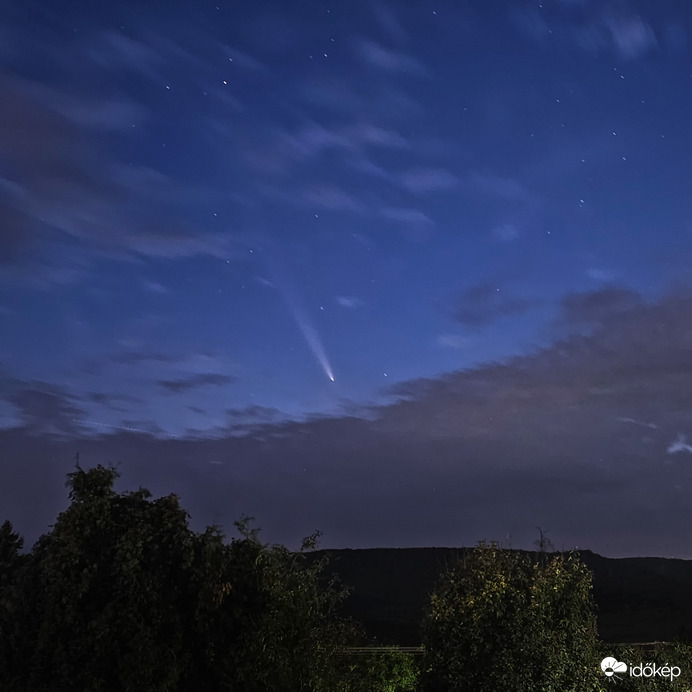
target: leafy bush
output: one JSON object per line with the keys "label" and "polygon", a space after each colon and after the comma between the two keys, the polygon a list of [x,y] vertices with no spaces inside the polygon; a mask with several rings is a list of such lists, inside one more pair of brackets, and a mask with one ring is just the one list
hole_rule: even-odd
{"label": "leafy bush", "polygon": [[423,665],[423,685],[425,690],[440,692],[495,692],[502,689],[510,689],[520,692],[565,692],[572,690],[583,692],[596,689],[601,671],[590,573],[575,555],[559,556],[549,559],[544,555],[533,563],[528,555],[500,548],[495,544],[481,543],[444,576],[437,590],[432,594],[423,625],[423,636],[426,649]]}
{"label": "leafy bush", "polygon": [[335,682],[336,686],[332,688],[333,692],[413,692],[418,689],[419,667],[413,654],[405,652],[393,648],[388,651],[377,651],[354,655],[343,655],[339,661],[341,670]]}

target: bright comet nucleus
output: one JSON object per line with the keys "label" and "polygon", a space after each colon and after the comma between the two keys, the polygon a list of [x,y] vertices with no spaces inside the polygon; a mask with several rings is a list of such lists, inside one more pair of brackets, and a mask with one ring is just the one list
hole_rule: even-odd
{"label": "bright comet nucleus", "polygon": [[296,294],[292,289],[289,282],[281,268],[281,264],[277,256],[269,255],[268,260],[270,269],[274,279],[276,288],[284,299],[289,311],[300,330],[308,346],[327,377],[333,382],[335,381],[331,367],[321,340],[305,309],[301,304]]}

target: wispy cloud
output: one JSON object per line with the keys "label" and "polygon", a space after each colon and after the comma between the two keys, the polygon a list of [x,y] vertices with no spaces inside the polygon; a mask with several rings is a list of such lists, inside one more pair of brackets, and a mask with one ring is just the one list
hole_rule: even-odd
{"label": "wispy cloud", "polygon": [[654,423],[649,423],[640,421],[630,417],[618,417],[617,420],[621,422],[629,423],[645,427],[652,429],[656,429],[659,427]]}
{"label": "wispy cloud", "polygon": [[354,142],[375,147],[397,149],[409,149],[411,145],[410,141],[394,129],[380,126],[370,123],[359,123],[351,127],[345,128],[344,134]]}
{"label": "wispy cloud", "polygon": [[463,349],[468,347],[470,343],[470,339],[463,335],[452,333],[443,333],[438,336],[436,340],[437,345],[446,348],[459,349]]}
{"label": "wispy cloud", "polygon": [[112,358],[113,362],[128,365],[132,365],[149,362],[164,363],[172,363],[179,362],[180,357],[167,354],[150,351],[128,351],[123,353],[115,354]]}
{"label": "wispy cloud", "polygon": [[[209,38],[199,51],[200,36],[195,28],[179,29],[174,37],[171,28],[128,26],[128,33],[112,29],[70,33],[69,39],[60,38],[61,18],[50,32],[33,23],[13,22],[9,20],[17,36],[10,62],[0,76],[0,97],[6,106],[0,115],[0,149],[9,166],[7,178],[0,182],[0,207],[4,229],[0,233],[0,263],[30,265],[34,283],[61,283],[62,277],[49,269],[35,251],[49,228],[53,239],[52,257],[67,256],[77,241],[84,256],[130,262],[138,256],[177,259],[208,255],[220,257],[233,250],[227,228],[220,235],[201,224],[191,224],[190,208],[197,204],[215,205],[229,199],[228,190],[218,190],[212,182],[189,183],[166,175],[161,171],[119,156],[141,138],[149,137],[154,110],[149,99],[141,97],[141,88],[161,90],[160,96],[175,105],[179,88],[214,100],[214,117],[220,121],[236,107],[224,100],[228,93],[219,76],[219,62],[224,59],[235,80],[262,71],[262,65],[247,51]],[[54,76],[47,82],[38,72],[30,78],[17,66],[28,45],[54,68]],[[77,73],[79,77],[69,89],[62,86]],[[3,277],[15,282],[14,273],[4,268]],[[161,149],[169,145],[162,136]]]}
{"label": "wispy cloud", "polygon": [[471,174],[464,180],[464,184],[467,188],[491,197],[496,197],[505,200],[515,202],[524,202],[528,201],[532,198],[531,194],[522,183],[511,177],[503,176],[488,172],[482,172],[478,171]]}
{"label": "wispy cloud", "polygon": [[614,48],[620,56],[626,59],[633,59],[645,54],[658,45],[657,39],[651,26],[644,21],[640,15],[623,15],[607,13],[603,18],[603,24],[610,34]]}
{"label": "wispy cloud", "polygon": [[399,43],[405,43],[408,38],[408,33],[395,10],[391,7],[383,3],[377,2],[372,7],[375,18],[383,29],[391,39]]}
{"label": "wispy cloud", "polygon": [[[226,256],[233,251],[233,242],[228,234],[203,233],[182,223],[179,216],[170,211],[196,197],[197,191],[178,182],[151,168],[128,167],[111,159],[100,161],[102,145],[97,130],[115,125],[115,120],[104,121],[100,115],[91,112],[88,104],[81,108],[78,94],[59,100],[54,92],[17,78],[0,77],[0,90],[11,107],[5,108],[0,116],[0,147],[15,174],[11,187],[5,186],[0,201],[14,217],[9,242],[14,246],[0,253],[19,258],[23,247],[29,247],[47,226],[86,243],[85,251],[107,254],[113,259],[124,259],[134,254],[175,259],[201,255]],[[110,111],[106,118],[125,117],[130,114],[126,110],[120,113]],[[87,111],[92,132],[83,127]],[[149,217],[157,210],[158,221],[153,225]],[[4,233],[1,245],[8,242]]]}
{"label": "wispy cloud", "polygon": [[508,223],[495,227],[492,231],[493,236],[498,240],[502,242],[508,242],[518,239],[520,234],[519,230],[515,224]]}
{"label": "wispy cloud", "polygon": [[265,71],[265,67],[258,59],[247,52],[238,49],[238,48],[227,46],[221,46],[221,50],[226,56],[228,61],[234,64],[234,66],[239,66],[253,71],[260,72]]}
{"label": "wispy cloud", "polygon": [[[307,120],[301,126],[292,129],[274,128],[271,138],[270,150],[265,154],[255,152],[251,154],[250,161],[257,161],[267,170],[274,169],[278,172],[285,172],[291,164],[303,164],[333,152],[340,153],[345,160],[367,158],[368,150],[389,149],[407,149],[411,146],[409,141],[394,129],[368,122],[362,121],[346,126],[327,126],[311,120]],[[266,161],[273,162],[268,167]]]}
{"label": "wispy cloud", "polygon": [[108,406],[123,402],[126,403],[141,403],[143,399],[126,394],[113,394],[102,392],[94,392],[96,391],[87,393],[86,399],[91,402]]}
{"label": "wispy cloud", "polygon": [[183,393],[196,388],[208,386],[220,386],[232,383],[236,379],[227,375],[212,373],[201,373],[178,379],[162,380],[157,381],[158,386],[172,393]]}
{"label": "wispy cloud", "polygon": [[452,190],[458,186],[459,182],[458,178],[447,170],[435,168],[422,168],[405,172],[401,177],[401,183],[406,190],[418,194],[422,194],[432,192]]}
{"label": "wispy cloud", "polygon": [[170,293],[170,289],[169,289],[162,284],[156,281],[147,280],[142,282],[142,286],[144,290],[150,293],[158,295],[167,295]]}
{"label": "wispy cloud", "polygon": [[54,112],[61,116],[72,125],[83,128],[108,131],[125,129],[143,125],[150,115],[149,111],[129,97],[115,94],[100,98],[85,94],[78,95],[67,93],[58,89],[37,83],[26,82],[24,86],[25,93],[40,103],[48,103]]}
{"label": "wispy cloud", "polygon": [[419,209],[403,207],[385,207],[380,210],[381,217],[393,221],[418,226],[430,227],[435,225],[433,220],[429,216]]}
{"label": "wispy cloud", "polygon": [[530,39],[544,41],[549,39],[558,41],[569,48],[579,49],[594,53],[610,52],[625,60],[632,60],[643,56],[660,45],[652,24],[645,19],[634,4],[628,1],[618,2],[609,0],[597,3],[585,2],[568,2],[558,3],[556,7],[557,11],[550,18],[534,4],[513,7],[511,14],[512,20],[521,33]]}
{"label": "wispy cloud", "polygon": [[107,30],[89,38],[84,50],[94,65],[101,69],[120,72],[128,72],[144,77],[153,81],[160,80],[166,63],[166,56],[154,48],[151,44],[137,38],[126,36],[121,31]]}
{"label": "wispy cloud", "polygon": [[337,296],[336,299],[337,304],[345,308],[353,310],[358,308],[363,305],[363,301],[356,297],[352,296],[342,295],[344,296]]}
{"label": "wispy cloud", "polygon": [[19,380],[4,381],[5,395],[2,399],[15,409],[21,421],[21,426],[28,435],[45,435],[49,437],[62,438],[78,435],[84,430],[78,420],[84,415],[84,411],[78,404],[78,399],[64,387],[43,381],[23,382]]}
{"label": "wispy cloud", "polygon": [[156,234],[152,233],[140,233],[127,236],[128,246],[131,251],[149,257],[157,257],[169,259],[189,258],[199,256],[210,256],[225,259],[231,257],[236,257],[238,245],[236,238],[230,235],[214,234],[210,233],[204,234],[185,231],[180,233],[169,232]]}
{"label": "wispy cloud", "polygon": [[296,132],[288,132],[282,129],[276,130],[278,143],[293,160],[301,160],[314,157],[329,149],[351,148],[351,142],[346,135],[335,130],[326,127],[315,122],[310,122]]}
{"label": "wispy cloud", "polygon": [[357,42],[356,47],[356,55],[366,64],[374,67],[385,72],[394,73],[406,73],[417,76],[425,76],[429,73],[420,61],[413,57],[403,53],[388,49],[376,42],[364,39]]}
{"label": "wispy cloud", "polygon": [[250,420],[273,420],[281,416],[281,412],[277,408],[265,407],[256,405],[252,405],[243,408],[235,409],[227,409],[227,415],[233,420],[239,419]]}
{"label": "wispy cloud", "polygon": [[687,452],[692,454],[692,446],[686,442],[686,435],[679,434],[677,439],[671,443],[669,445],[666,450],[666,454],[674,454],[682,452]]}
{"label": "wispy cloud", "polygon": [[309,206],[319,209],[334,211],[346,211],[360,214],[365,213],[366,207],[354,196],[342,189],[336,186],[324,185],[318,185],[310,189],[304,191],[302,199]]}
{"label": "wispy cloud", "polygon": [[602,282],[611,282],[614,280],[615,276],[613,272],[597,267],[589,267],[586,271],[587,276],[591,279],[595,281]]}

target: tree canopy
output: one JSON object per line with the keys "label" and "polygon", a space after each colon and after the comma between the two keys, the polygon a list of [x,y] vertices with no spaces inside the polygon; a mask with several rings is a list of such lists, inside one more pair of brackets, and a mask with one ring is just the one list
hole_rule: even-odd
{"label": "tree canopy", "polygon": [[[228,542],[215,526],[197,534],[189,529],[188,516],[175,495],[154,499],[146,488],[118,494],[113,487],[119,473],[112,467],[98,466],[87,471],[78,466],[66,479],[71,505],[59,515],[51,531],[41,537],[28,555],[20,555],[22,542],[8,521],[0,527],[0,689],[33,692],[72,690],[108,691],[237,690],[248,692],[275,690],[324,692],[412,689],[400,667],[390,664],[387,676],[381,676],[391,656],[375,667],[372,659],[353,662],[343,655],[343,647],[364,642],[357,626],[337,613],[347,590],[325,574],[326,559],[307,561],[306,556],[317,544],[319,533],[305,539],[299,552],[262,543],[249,517],[236,522],[239,536]],[[402,678],[402,687],[391,682]]]}

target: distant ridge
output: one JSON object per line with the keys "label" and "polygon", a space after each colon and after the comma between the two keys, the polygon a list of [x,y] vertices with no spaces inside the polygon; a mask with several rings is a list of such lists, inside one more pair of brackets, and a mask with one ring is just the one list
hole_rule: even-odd
{"label": "distant ridge", "polygon": [[[321,550],[311,554],[316,558],[326,554],[330,556],[329,572],[335,574],[353,590],[345,605],[345,612],[363,623],[367,632],[381,644],[395,644],[401,646],[416,646],[420,644],[419,624],[430,594],[444,569],[455,564],[468,548],[433,548],[393,548]],[[598,608],[598,624],[600,637],[607,642],[641,642],[668,641],[681,637],[692,637],[692,560],[660,558],[606,558],[587,550],[578,550],[580,557],[594,574],[594,595]],[[537,552],[519,551],[537,556]]]}

